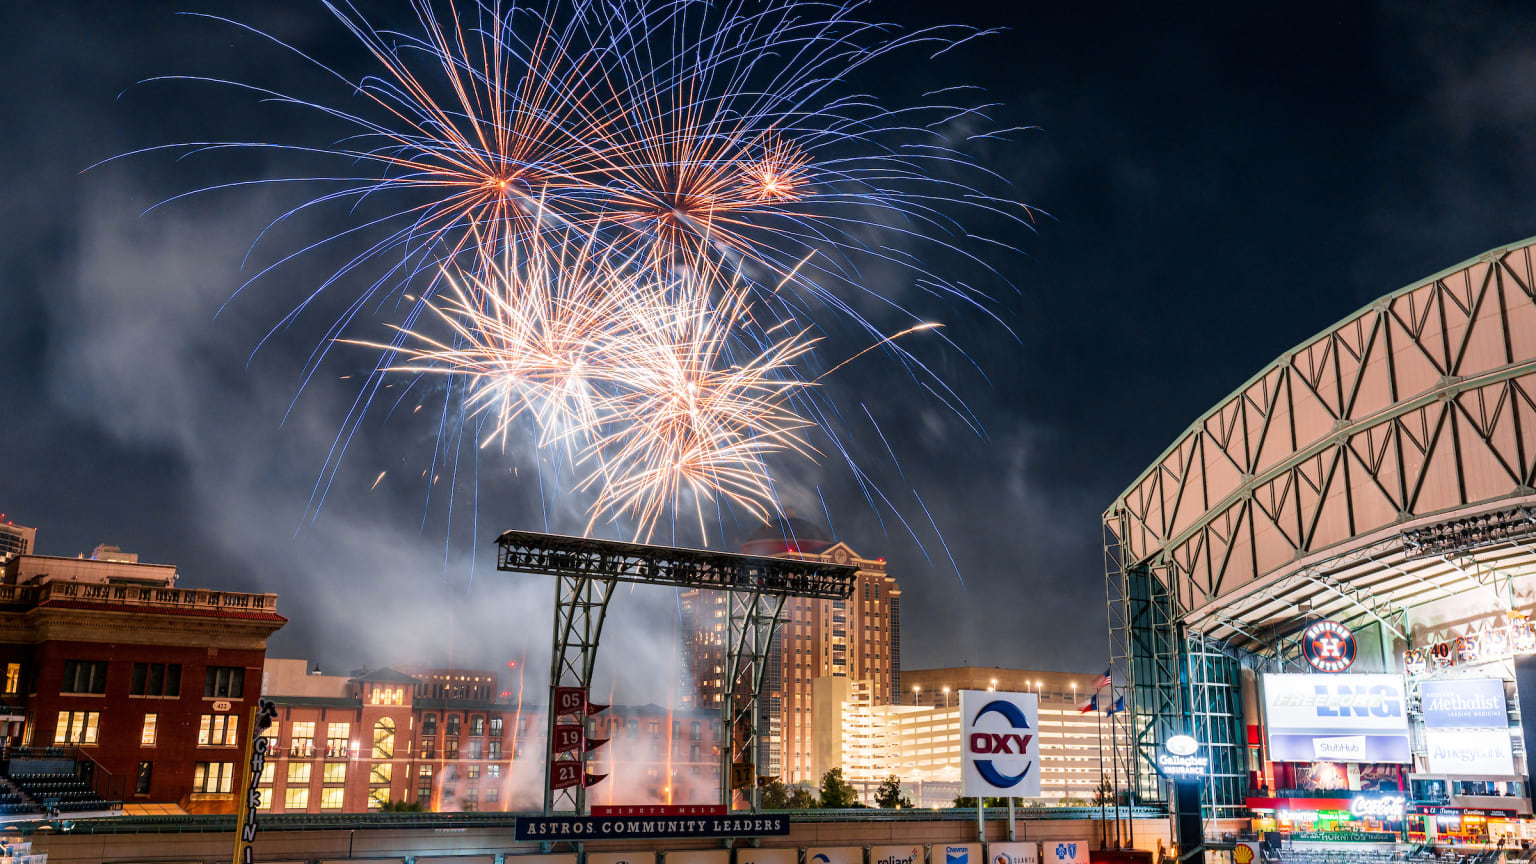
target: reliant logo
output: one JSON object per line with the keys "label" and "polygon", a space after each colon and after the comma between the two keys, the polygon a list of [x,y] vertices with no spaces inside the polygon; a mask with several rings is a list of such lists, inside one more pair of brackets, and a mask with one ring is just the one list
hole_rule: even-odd
{"label": "reliant logo", "polygon": [[[1032,734],[979,732],[974,732],[968,740],[970,752],[978,754],[1015,755],[1026,755]],[[1022,710],[1012,702],[1001,700],[993,700],[986,705],[973,717],[972,726],[989,713],[995,713],[1003,717],[1012,728],[1026,730],[1030,728]],[[1027,776],[1031,766],[1027,765],[1018,775],[1007,775],[997,769],[992,760],[978,759],[973,764],[986,782],[997,788],[1008,788],[1018,784]]]}
{"label": "reliant logo", "polygon": [[919,849],[914,848],[907,855],[892,855],[880,857],[875,860],[873,864],[917,864],[920,853]]}

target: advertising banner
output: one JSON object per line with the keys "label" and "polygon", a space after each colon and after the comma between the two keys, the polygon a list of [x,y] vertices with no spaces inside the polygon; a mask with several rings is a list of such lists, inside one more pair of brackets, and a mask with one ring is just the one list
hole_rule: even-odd
{"label": "advertising banner", "polygon": [[1507,729],[1509,722],[1502,679],[1490,678],[1423,681],[1420,686],[1423,716],[1426,729],[1474,728],[1485,729]]}
{"label": "advertising banner", "polygon": [[990,858],[990,864],[1039,864],[1039,843],[1032,842],[1002,842],[989,844],[988,850]]}
{"label": "advertising banner", "polygon": [[586,854],[586,864],[656,864],[656,853],[652,851],[633,851],[631,852],[590,852]]}
{"label": "advertising banner", "polygon": [[1074,840],[1068,841],[1060,841],[1044,840],[1041,845],[1043,850],[1042,860],[1047,864],[1089,864],[1089,842]]}
{"label": "advertising banner", "polygon": [[863,864],[863,847],[811,847],[806,849],[805,858],[806,864]]}
{"label": "advertising banner", "polygon": [[505,854],[504,861],[508,864],[577,864],[577,855],[573,853],[550,853],[548,854]]}
{"label": "advertising banner", "polygon": [[730,850],[724,849],[707,849],[703,850],[682,850],[665,852],[665,864],[730,864]]}
{"label": "advertising banner", "polygon": [[798,864],[798,848],[765,848],[741,847],[736,850],[736,864]]}
{"label": "advertising banner", "polygon": [[716,816],[638,817],[544,816],[518,817],[515,824],[515,839],[520,842],[533,841],[676,838],[712,837],[781,836],[789,834],[789,818],[787,814],[745,813],[740,815]]}
{"label": "advertising banner", "polygon": [[910,844],[906,845],[892,845],[872,846],[870,852],[870,864],[925,864],[924,850],[922,845]]}
{"label": "advertising banner", "polygon": [[1271,759],[1292,762],[1407,763],[1411,761],[1403,681],[1400,676],[1367,674],[1317,675],[1267,674],[1262,677]]}
{"label": "advertising banner", "polygon": [[961,690],[959,696],[959,709],[961,716],[962,794],[967,796],[1040,797],[1041,791],[1038,733],[1038,694]]}
{"label": "advertising banner", "polygon": [[1498,729],[1461,729],[1452,731],[1437,729],[1426,729],[1427,758],[1430,772],[1438,774],[1513,776],[1515,772],[1510,734],[1507,727]]}
{"label": "advertising banner", "polygon": [[982,857],[981,847],[979,843],[957,843],[953,844],[934,844],[931,849],[932,864],[985,864]]}

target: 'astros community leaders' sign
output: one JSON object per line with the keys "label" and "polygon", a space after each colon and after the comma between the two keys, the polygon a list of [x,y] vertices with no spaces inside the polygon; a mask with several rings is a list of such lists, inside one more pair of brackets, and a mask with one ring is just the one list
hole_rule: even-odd
{"label": "'astros community leaders' sign", "polygon": [[518,841],[540,841],[596,839],[621,839],[768,836],[783,836],[789,833],[788,815],[746,814],[737,816],[602,817],[556,816],[517,818],[514,835]]}

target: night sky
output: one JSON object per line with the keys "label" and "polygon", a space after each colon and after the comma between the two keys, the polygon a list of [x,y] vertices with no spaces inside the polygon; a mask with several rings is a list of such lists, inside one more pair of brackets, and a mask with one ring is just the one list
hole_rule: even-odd
{"label": "night sky", "polygon": [[[876,355],[849,366],[829,386],[848,414],[877,417],[901,469],[865,425],[856,442],[917,540],[888,509],[873,510],[835,460],[777,466],[788,505],[824,524],[818,487],[838,538],[887,564],[904,589],[903,662],[909,668],[963,664],[1098,671],[1106,652],[1100,513],[1190,422],[1275,357],[1380,295],[1492,248],[1536,234],[1536,4],[1003,4],[962,2],[874,5],[869,15],[913,27],[946,21],[1006,29],[933,62],[898,63],[867,84],[894,103],[955,82],[984,87],[996,127],[1039,127],[971,150],[1040,213],[1034,233],[994,223],[980,228],[1017,251],[982,247],[999,276],[939,257],[926,261],[992,296],[1002,324],[914,291],[910,272],[873,266],[866,275],[938,321],[973,360],[920,344],[986,430],[979,437]],[[367,69],[358,47],[318,3],[11,4],[0,122],[0,287],[0,512],[39,531],[39,552],[74,556],[104,541],[180,567],[183,586],[276,592],[291,623],[271,642],[271,655],[312,657],[331,670],[410,661],[493,665],[514,657],[546,669],[550,592],[544,580],[495,573],[491,539],[505,527],[579,532],[581,502],[562,492],[541,500],[530,452],[472,449],[430,491],[422,477],[438,439],[431,409],[366,422],[317,514],[311,496],[357,388],[342,378],[372,358],[338,351],[301,393],[300,369],[345,298],[345,288],[252,354],[262,337],[338,263],[320,254],[259,280],[215,318],[221,304],[259,267],[306,243],[314,222],[281,227],[241,271],[242,258],[264,224],[297,200],[292,190],[254,188],[145,208],[203,183],[300,171],[270,154],[228,154],[179,162],[162,154],[81,169],[134,148],[188,140],[305,139],[304,115],[192,83],[134,86],[154,74],[216,74],[301,89],[317,82],[314,71],[223,25],[173,14],[187,9],[229,15],[280,35],[344,71]],[[622,595],[602,668],[643,700],[672,679],[675,597],[654,588]],[[382,23],[405,23],[399,0],[362,5]],[[376,339],[391,311],[369,311],[353,336]],[[754,526],[727,519],[732,544]]]}

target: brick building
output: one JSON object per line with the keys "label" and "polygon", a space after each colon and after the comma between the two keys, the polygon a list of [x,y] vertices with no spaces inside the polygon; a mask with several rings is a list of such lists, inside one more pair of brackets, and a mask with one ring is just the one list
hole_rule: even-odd
{"label": "brick building", "polygon": [[234,812],[233,764],[237,762],[243,724],[256,700],[267,640],[287,620],[276,613],[276,595],[178,588],[176,567],[138,563],[136,555],[103,545],[88,559],[22,554],[9,558],[0,574],[0,702],[24,721],[7,727],[9,747],[51,748],[71,759],[105,797],[133,804],[170,803],[193,812]]}
{"label": "brick building", "polygon": [[[511,811],[541,808],[546,722],[542,704],[503,700],[495,671],[426,668],[408,673],[386,668],[343,677],[307,672],[305,660],[272,659],[267,660],[262,691],[278,706],[278,719],[268,733],[275,743],[258,789],[264,812],[348,812],[379,808],[386,802],[416,802],[433,811]],[[588,791],[594,804],[711,803],[717,800],[719,765],[717,713],[676,711],[650,705],[637,707],[615,706],[589,719],[588,737],[611,740],[592,754],[591,771],[609,776]]]}
{"label": "brick building", "polygon": [[[882,559],[863,558],[844,543],[831,541],[818,526],[793,516],[782,523],[766,525],[743,544],[744,553],[855,565],[858,571],[854,593],[848,601],[791,599],[785,605],[776,649],[771,655],[759,707],[759,773],[789,782],[814,781],[812,737],[812,680],[821,677],[845,677],[865,682],[872,705],[899,703],[902,690],[900,650],[900,589]],[[724,644],[726,626],[724,598],[718,591],[690,590],[681,592],[684,660],[683,705],[718,711],[723,694]]]}

